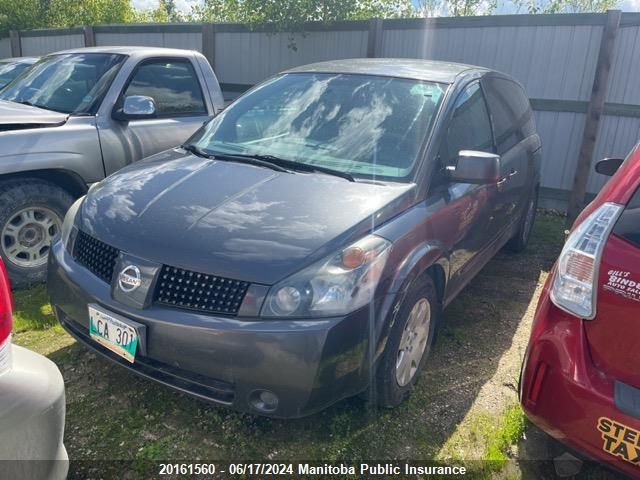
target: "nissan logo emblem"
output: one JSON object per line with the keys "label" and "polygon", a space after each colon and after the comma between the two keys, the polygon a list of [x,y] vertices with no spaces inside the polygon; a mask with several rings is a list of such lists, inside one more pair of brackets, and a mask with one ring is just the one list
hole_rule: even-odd
{"label": "nissan logo emblem", "polygon": [[137,289],[142,283],[140,270],[137,266],[133,265],[128,265],[122,269],[118,276],[118,284],[120,289],[124,292],[129,293]]}

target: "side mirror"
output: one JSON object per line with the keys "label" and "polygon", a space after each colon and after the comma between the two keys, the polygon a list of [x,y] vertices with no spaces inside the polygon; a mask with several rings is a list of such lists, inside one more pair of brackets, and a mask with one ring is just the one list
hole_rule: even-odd
{"label": "side mirror", "polygon": [[500,156],[495,154],[479,151],[465,150],[461,150],[458,155],[458,160],[456,166],[450,166],[446,168],[449,178],[453,181],[465,183],[482,184],[496,184],[500,179],[501,174],[500,163]]}
{"label": "side mirror", "polygon": [[617,171],[620,167],[624,161],[624,159],[618,158],[606,158],[597,162],[595,166],[595,171],[603,175],[609,176],[613,176]]}
{"label": "side mirror", "polygon": [[156,111],[156,107],[154,99],[148,96],[136,95],[125,97],[122,108],[114,109],[113,116],[114,119],[123,121],[137,119],[155,118]]}

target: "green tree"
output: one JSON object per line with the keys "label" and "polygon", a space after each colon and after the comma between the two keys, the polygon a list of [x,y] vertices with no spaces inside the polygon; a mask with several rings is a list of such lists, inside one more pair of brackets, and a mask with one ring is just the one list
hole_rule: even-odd
{"label": "green tree", "polygon": [[282,29],[291,29],[309,21],[321,21],[328,22],[344,20],[354,20],[378,17],[385,18],[411,16],[415,14],[411,0],[205,0],[203,4],[194,6],[189,16],[189,20],[208,22],[238,22],[253,25],[268,23],[273,24]]}
{"label": "green tree", "polygon": [[167,22],[180,22],[185,21],[183,14],[177,7],[174,0],[159,0],[157,6],[151,9],[135,12],[135,17],[134,21],[139,22],[156,22],[160,23]]}
{"label": "green tree", "polygon": [[485,15],[493,14],[497,12],[504,13],[520,13],[541,14],[566,13],[602,12],[615,7],[619,4],[619,0],[419,0],[416,4],[417,15],[421,17]]}
{"label": "green tree", "polygon": [[42,27],[43,16],[42,13],[42,3],[38,0],[24,0],[19,3],[14,0],[0,0],[0,30],[5,32],[11,29],[35,28]]}
{"label": "green tree", "polygon": [[53,26],[67,27],[67,26],[124,23],[132,21],[133,17],[133,10],[130,0],[48,0],[49,5],[47,17]]}
{"label": "green tree", "polygon": [[12,30],[57,27],[68,27],[82,25],[89,25],[109,23],[125,23],[133,20],[133,11],[130,0],[22,0],[18,1],[12,0],[0,0],[0,31],[5,32]]}
{"label": "green tree", "polygon": [[514,4],[518,7],[519,10],[524,10],[528,13],[533,14],[566,13],[604,12],[609,9],[616,8],[619,4],[619,0],[513,0]]}

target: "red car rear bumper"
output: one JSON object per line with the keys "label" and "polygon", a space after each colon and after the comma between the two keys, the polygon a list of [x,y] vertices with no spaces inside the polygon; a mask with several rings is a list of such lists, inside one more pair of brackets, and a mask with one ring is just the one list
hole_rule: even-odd
{"label": "red car rear bumper", "polygon": [[640,419],[621,412],[616,405],[614,395],[614,379],[599,370],[593,365],[585,336],[583,321],[557,308],[550,300],[548,293],[549,280],[543,291],[534,322],[528,350],[524,361],[520,389],[521,403],[529,419],[540,428],[575,451],[602,462],[635,478],[640,478]]}

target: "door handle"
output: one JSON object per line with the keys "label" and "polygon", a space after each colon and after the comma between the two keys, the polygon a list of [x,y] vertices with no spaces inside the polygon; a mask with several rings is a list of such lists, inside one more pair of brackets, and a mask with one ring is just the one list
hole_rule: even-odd
{"label": "door handle", "polygon": [[500,186],[507,182],[509,180],[514,176],[518,174],[518,172],[517,170],[513,170],[503,178],[497,182],[497,185]]}

